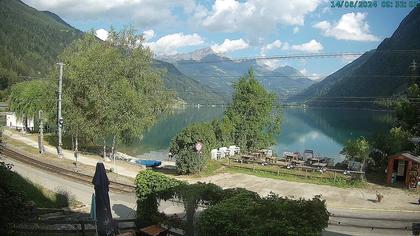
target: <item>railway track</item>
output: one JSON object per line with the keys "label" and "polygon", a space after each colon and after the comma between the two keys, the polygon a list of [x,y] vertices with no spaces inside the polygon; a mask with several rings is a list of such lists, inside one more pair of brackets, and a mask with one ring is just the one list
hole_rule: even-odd
{"label": "railway track", "polygon": [[[93,176],[76,172],[53,165],[47,163],[27,156],[21,153],[6,146],[2,146],[2,154],[9,158],[31,166],[35,167],[39,169],[44,170],[77,182],[89,185],[92,185],[92,180]],[[109,188],[112,192],[127,193],[131,193],[135,191],[135,187],[132,185],[120,183],[114,181],[110,181]]]}

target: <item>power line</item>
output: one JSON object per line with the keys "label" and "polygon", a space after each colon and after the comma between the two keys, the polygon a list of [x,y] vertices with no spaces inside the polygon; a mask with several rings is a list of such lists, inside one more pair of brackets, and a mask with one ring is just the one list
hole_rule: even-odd
{"label": "power line", "polygon": [[[214,63],[227,62],[225,61],[232,62],[240,62],[258,60],[274,60],[295,59],[318,58],[324,58],[347,57],[353,57],[360,56],[371,51],[357,51],[355,52],[335,52],[317,53],[295,54],[269,56],[244,57],[238,58],[219,57],[221,58],[214,60],[199,61],[193,60],[187,60],[176,62],[169,60],[167,60],[171,63],[176,64],[197,64]],[[420,53],[420,50],[375,50],[375,53],[381,53],[383,54],[390,53],[415,54]]]}

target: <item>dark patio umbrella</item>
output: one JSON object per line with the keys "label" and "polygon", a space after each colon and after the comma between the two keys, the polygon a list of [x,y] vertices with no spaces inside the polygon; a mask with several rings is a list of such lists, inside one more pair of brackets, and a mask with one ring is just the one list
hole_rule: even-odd
{"label": "dark patio umbrella", "polygon": [[96,168],[95,174],[93,178],[92,183],[94,184],[95,192],[96,212],[97,232],[99,236],[105,236],[114,235],[113,228],[112,216],[111,212],[109,196],[108,191],[109,193],[109,181],[103,163],[97,163]]}

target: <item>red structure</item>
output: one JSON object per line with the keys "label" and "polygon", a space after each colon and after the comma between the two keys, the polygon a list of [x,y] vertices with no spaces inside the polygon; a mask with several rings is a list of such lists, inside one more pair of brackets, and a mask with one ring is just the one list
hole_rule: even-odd
{"label": "red structure", "polygon": [[388,157],[387,174],[387,183],[390,184],[402,183],[408,188],[417,188],[420,176],[419,172],[420,170],[420,156],[414,156],[413,154],[405,152]]}

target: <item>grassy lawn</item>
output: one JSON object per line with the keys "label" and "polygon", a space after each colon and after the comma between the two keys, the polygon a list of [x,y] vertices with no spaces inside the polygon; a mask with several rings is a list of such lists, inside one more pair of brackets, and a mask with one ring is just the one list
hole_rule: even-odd
{"label": "grassy lawn", "polygon": [[206,177],[218,174],[223,172],[224,166],[223,164],[227,162],[223,160],[221,161],[210,160],[206,168],[199,173],[192,176],[193,177]]}
{"label": "grassy lawn", "polygon": [[15,172],[11,172],[7,180],[7,185],[12,188],[16,191],[21,193],[23,198],[28,201],[34,201],[37,207],[46,208],[58,208],[71,206],[77,204],[77,203],[72,196],[62,190],[57,190],[57,193],[46,189],[39,185],[33,183],[27,179],[24,178]]}
{"label": "grassy lawn", "polygon": [[352,180],[347,176],[340,174],[336,174],[335,179],[333,173],[326,172],[328,173],[313,172],[309,171],[307,172],[295,169],[293,170],[283,169],[279,169],[275,167],[271,166],[265,166],[255,165],[253,170],[252,165],[246,164],[232,164],[226,167],[223,171],[230,173],[238,173],[252,175],[265,178],[269,178],[295,182],[308,183],[323,185],[328,185],[343,188],[363,188],[367,186],[366,182],[356,180]]}

